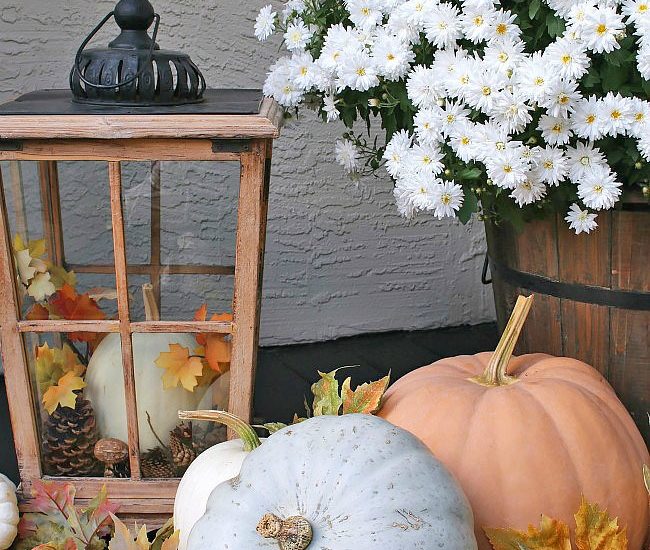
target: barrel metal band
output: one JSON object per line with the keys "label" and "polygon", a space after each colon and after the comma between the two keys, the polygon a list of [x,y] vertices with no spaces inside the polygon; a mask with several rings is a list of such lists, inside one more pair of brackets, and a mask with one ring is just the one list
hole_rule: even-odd
{"label": "barrel metal band", "polygon": [[603,287],[560,282],[540,275],[522,272],[515,270],[495,261],[490,256],[489,261],[491,272],[510,285],[516,287],[523,288],[532,292],[584,303],[612,307],[622,309],[642,311],[650,311],[650,292],[645,292],[611,289]]}

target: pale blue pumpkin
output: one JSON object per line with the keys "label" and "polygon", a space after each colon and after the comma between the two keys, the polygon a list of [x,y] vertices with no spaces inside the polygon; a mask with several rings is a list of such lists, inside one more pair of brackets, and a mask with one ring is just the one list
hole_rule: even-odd
{"label": "pale blue pumpkin", "polygon": [[462,491],[452,476],[419,440],[407,432],[377,417],[357,414],[341,416],[320,416],[281,430],[273,435],[245,459],[239,476],[216,487],[210,496],[205,514],[193,528],[189,537],[188,550],[303,550],[307,548],[315,550],[473,550],[477,548],[471,509]]}

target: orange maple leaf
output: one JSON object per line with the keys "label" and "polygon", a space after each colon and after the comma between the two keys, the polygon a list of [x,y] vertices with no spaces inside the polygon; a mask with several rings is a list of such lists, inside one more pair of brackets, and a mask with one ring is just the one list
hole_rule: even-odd
{"label": "orange maple leaf", "polygon": [[[221,375],[225,373],[230,369],[231,353],[232,345],[230,335],[226,334],[209,334],[201,333],[196,336],[197,343],[205,348],[205,356],[209,366],[212,370]],[[212,314],[210,321],[232,322],[234,316],[230,313]],[[205,321],[207,317],[207,305],[203,304],[195,314],[194,319],[197,321]]]}
{"label": "orange maple leaf", "polygon": [[160,368],[166,369],[162,377],[164,389],[176,388],[179,383],[188,391],[193,392],[198,383],[197,378],[201,376],[204,368],[203,359],[197,356],[191,356],[189,349],[175,343],[169,345],[169,351],[161,353],[154,363]]}
{"label": "orange maple leaf", "polygon": [[[55,314],[64,319],[69,320],[104,320],[106,315],[99,307],[96,301],[91,298],[88,294],[79,295],[72,286],[66,283],[51,299],[50,303]],[[72,340],[83,341],[91,343],[95,341],[97,337],[96,333],[75,332],[68,335]]]}
{"label": "orange maple leaf", "polygon": [[74,409],[77,397],[76,391],[83,389],[86,385],[82,378],[76,375],[75,371],[70,371],[63,375],[59,380],[57,385],[51,385],[44,394],[42,399],[44,407],[50,415],[60,406]]}
{"label": "orange maple leaf", "polygon": [[26,320],[49,320],[49,313],[48,309],[39,303],[35,303],[29,311],[26,316]]}

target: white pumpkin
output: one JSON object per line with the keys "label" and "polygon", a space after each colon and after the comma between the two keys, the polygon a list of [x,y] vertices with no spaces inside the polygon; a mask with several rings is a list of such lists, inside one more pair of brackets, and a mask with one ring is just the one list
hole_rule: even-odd
{"label": "white pumpkin", "polygon": [[[169,344],[178,344],[193,351],[198,346],[193,334],[133,334],[134,364],[140,447],[142,452],[160,445],[147,422],[147,411],[150,415],[152,424],[157,433],[164,441],[178,423],[177,410],[196,409],[206,391],[205,387],[196,387],[193,393],[179,386],[165,390],[162,381],[163,369],[156,366],[155,361],[162,352],[169,352]],[[128,438],[127,431],[126,407],[123,383],[120,334],[109,334],[101,342],[90,359],[85,380],[87,385],[84,391],[86,398],[92,403],[99,431],[102,438],[116,438],[126,442]]]}
{"label": "white pumpkin", "polygon": [[461,489],[448,471],[415,436],[379,418],[368,415],[351,414],[342,416],[319,416],[276,432],[245,458],[239,476],[216,487],[209,498],[206,513],[192,528],[187,550],[306,550],[376,550],[380,548],[395,550],[477,550],[472,512]]}
{"label": "white pumpkin", "polygon": [[180,531],[179,550],[185,550],[191,530],[196,522],[205,514],[207,502],[211,493],[216,486],[235,477],[239,474],[242,464],[249,452],[261,444],[253,429],[232,415],[215,411],[189,411],[179,414],[182,419],[201,420],[218,420],[228,425],[238,434],[240,438],[221,443],[213,446],[202,453],[193,461],[181,479],[176,495],[174,505],[174,529]]}
{"label": "white pumpkin", "polygon": [[19,512],[16,494],[16,486],[4,475],[0,473],[0,550],[6,550],[11,546],[17,535],[17,528],[19,521]]}

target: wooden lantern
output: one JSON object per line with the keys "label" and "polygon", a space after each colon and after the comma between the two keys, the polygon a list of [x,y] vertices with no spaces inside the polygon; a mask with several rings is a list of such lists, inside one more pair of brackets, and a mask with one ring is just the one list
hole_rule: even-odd
{"label": "wooden lantern", "polygon": [[[273,139],[278,136],[283,110],[254,90],[207,91],[204,103],[171,108],[165,107],[125,108],[73,104],[65,91],[34,92],[0,107],[0,161],[5,175],[0,210],[0,335],[10,412],[21,478],[22,510],[30,511],[31,484],[38,479],[58,479],[75,484],[80,504],[93,497],[105,483],[111,499],[121,503],[121,515],[131,519],[146,520],[150,526],[171,515],[178,479],[149,479],[142,475],[140,438],[134,363],[134,337],[152,333],[231,334],[229,411],[250,421],[257,349],[270,165]],[[27,342],[49,333],[60,337],[78,333],[119,334],[128,441],[128,478],[106,477],[47,476],[42,462],[42,408],[34,373],[34,350]],[[173,264],[164,261],[161,251],[161,235],[166,215],[161,205],[160,165],[166,162],[221,161],[241,163],[237,212],[235,265],[205,265],[200,262]],[[37,168],[47,263],[76,273],[114,275],[117,300],[116,314],[103,319],[26,317],[23,310],[24,292],[21,288],[10,216],[4,190],[13,191],[12,208],[22,201],[30,201],[18,190],[20,162],[33,161]],[[107,181],[94,184],[105,185],[109,199],[114,261],[104,264],[90,262],[74,265],[66,260],[65,237],[59,196],[67,182],[61,181],[56,164],[64,161],[107,163]],[[161,277],[165,275],[234,276],[233,321],[187,320],[134,320],[130,306],[129,277],[147,277],[159,306],[161,299]],[[151,166],[149,262],[131,264],[127,259],[123,186],[124,163],[139,161]]]}

